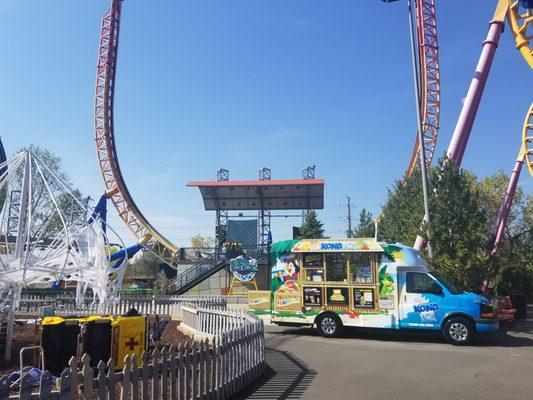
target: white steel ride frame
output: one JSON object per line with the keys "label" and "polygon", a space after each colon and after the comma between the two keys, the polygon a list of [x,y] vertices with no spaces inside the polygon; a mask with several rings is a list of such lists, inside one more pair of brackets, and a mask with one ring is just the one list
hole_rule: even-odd
{"label": "white steel ride frame", "polygon": [[55,281],[73,281],[78,283],[78,302],[87,288],[91,289],[101,305],[114,303],[118,298],[128,254],[113,263],[111,261],[114,250],[124,246],[119,236],[103,221],[98,217],[91,218],[91,222],[87,222],[87,217],[92,211],[72,192],[67,183],[59,177],[30,149],[16,155],[0,165],[0,192],[5,197],[0,214],[0,301],[5,301],[11,296],[10,305],[16,309],[21,289],[29,285],[50,284]]}

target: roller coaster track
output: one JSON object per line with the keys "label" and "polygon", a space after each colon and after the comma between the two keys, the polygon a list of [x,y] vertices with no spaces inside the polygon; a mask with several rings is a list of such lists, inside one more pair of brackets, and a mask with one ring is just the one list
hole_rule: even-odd
{"label": "roller coaster track", "polygon": [[[503,237],[509,214],[513,204],[514,195],[515,195],[522,166],[525,163],[532,177],[533,175],[533,102],[529,108],[523,126],[520,150],[514,166],[506,192],[493,229],[494,243],[492,250],[492,256],[498,252]],[[531,46],[533,37],[531,33],[533,30],[533,11],[521,5],[519,1],[513,0],[500,0],[496,11],[505,12],[515,40],[516,46],[531,69],[533,69],[533,49]]]}
{"label": "roller coaster track", "polygon": [[[434,154],[439,131],[440,117],[440,77],[439,50],[435,6],[435,0],[416,0],[416,13],[418,42],[419,64],[419,74],[421,93],[420,115],[422,116],[422,126],[425,158],[426,166],[430,167]],[[410,175],[417,164],[420,155],[418,135],[417,134],[411,158],[404,177],[404,183]]]}
{"label": "roller coaster track", "polygon": [[112,201],[118,212],[119,217],[123,220],[135,236],[140,244],[149,249],[168,263],[176,266],[178,258],[178,248],[165,238],[151,225],[138,208],[129,192],[120,169],[116,150],[114,130],[114,99],[116,71],[120,26],[121,6],[122,0],[112,0],[112,4],[109,10],[102,18],[98,57],[95,97],[95,137],[98,161],[106,189],[106,196]]}
{"label": "roller coaster track", "polygon": [[[170,264],[177,264],[178,248],[166,239],[151,225],[138,208],[129,192],[120,169],[115,142],[113,113],[116,70],[119,38],[121,9],[122,0],[113,0],[111,7],[102,20],[98,61],[95,103],[95,139],[99,164],[106,188],[106,194],[116,207],[119,216],[127,225],[141,244],[154,252]],[[431,163],[435,149],[439,126],[440,114],[440,82],[438,42],[434,0],[416,0],[417,30],[418,35],[421,89],[421,109],[425,156],[427,165]],[[411,174],[418,160],[419,143],[417,138],[413,151],[412,157],[406,172],[406,178]]]}
{"label": "roller coaster track", "polygon": [[517,49],[519,50],[526,61],[533,70],[533,48],[531,47],[533,44],[533,12],[531,9],[527,9],[521,6],[517,0],[509,0],[510,4],[507,16],[515,39]]}
{"label": "roller coaster track", "polygon": [[[533,68],[533,10],[521,7],[518,1],[510,0],[510,6],[507,16],[516,44],[516,46],[532,70]],[[533,175],[533,103],[529,109],[524,122],[522,133],[522,151],[524,156],[524,160],[532,177]]]}
{"label": "roller coaster track", "polygon": [[522,143],[524,155],[524,160],[532,177],[533,175],[533,102],[530,107],[526,116],[523,128],[522,135]]}
{"label": "roller coaster track", "polygon": [[[420,111],[426,168],[430,166],[433,159],[440,126],[440,101],[441,93],[438,35],[435,0],[415,0],[415,9],[417,25],[418,63],[419,67],[418,72],[420,83]],[[410,160],[402,181],[402,186],[406,183],[419,161],[420,154],[419,147],[420,146],[417,132]],[[376,229],[383,216],[382,213],[376,220]]]}

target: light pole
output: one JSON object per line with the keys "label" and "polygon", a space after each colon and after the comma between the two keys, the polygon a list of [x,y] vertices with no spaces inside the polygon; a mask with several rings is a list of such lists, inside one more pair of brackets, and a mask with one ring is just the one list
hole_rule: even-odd
{"label": "light pole", "polygon": [[[424,202],[424,221],[426,225],[428,238],[427,246],[428,250],[428,254],[431,259],[432,255],[432,251],[429,238],[430,224],[430,218],[428,192],[428,184],[426,162],[424,147],[424,137],[422,128],[421,109],[420,74],[417,53],[418,44],[417,42],[415,25],[416,21],[413,17],[412,0],[407,0],[409,19],[411,46],[412,54],[413,74],[416,99],[416,107],[418,128],[419,156],[421,171],[423,196]],[[423,243],[423,238],[418,235],[416,243]]]}

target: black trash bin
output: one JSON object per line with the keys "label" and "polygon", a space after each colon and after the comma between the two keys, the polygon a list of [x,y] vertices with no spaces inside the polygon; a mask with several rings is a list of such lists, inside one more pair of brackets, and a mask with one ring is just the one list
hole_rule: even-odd
{"label": "black trash bin", "polygon": [[516,310],[516,318],[519,319],[525,319],[527,315],[527,299],[526,295],[522,294],[512,294],[511,297],[511,301],[513,306]]}

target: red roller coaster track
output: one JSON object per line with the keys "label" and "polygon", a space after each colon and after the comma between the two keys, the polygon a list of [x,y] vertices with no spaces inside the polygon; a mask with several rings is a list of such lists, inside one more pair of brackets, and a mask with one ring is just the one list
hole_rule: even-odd
{"label": "red roller coaster track", "polygon": [[120,22],[122,0],[113,0],[111,7],[102,19],[101,31],[98,57],[95,102],[95,139],[99,164],[106,188],[106,196],[111,199],[117,210],[119,216],[127,225],[142,245],[151,250],[171,265],[177,263],[178,248],[162,236],[146,219],[136,205],[127,188],[120,169],[115,143],[113,109]]}
{"label": "red roller coaster track", "polygon": [[[416,0],[416,9],[418,42],[420,81],[421,95],[420,114],[422,118],[422,127],[424,142],[425,161],[427,166],[431,164],[434,154],[439,131],[440,117],[440,78],[439,51],[436,18],[435,7],[435,0]],[[419,156],[419,141],[417,136],[410,161],[405,174],[405,180],[409,177],[418,162]]]}

